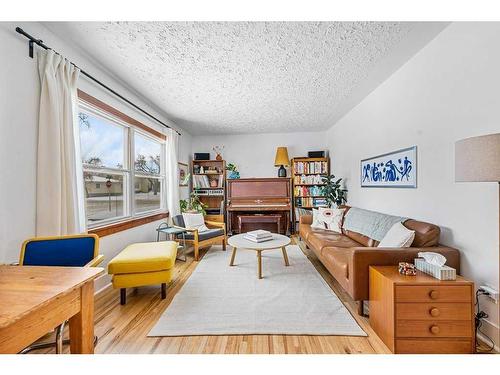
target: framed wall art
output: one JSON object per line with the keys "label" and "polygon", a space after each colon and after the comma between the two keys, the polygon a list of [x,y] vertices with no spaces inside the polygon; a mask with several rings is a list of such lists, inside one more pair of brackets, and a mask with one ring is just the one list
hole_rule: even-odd
{"label": "framed wall art", "polygon": [[361,178],[361,187],[386,187],[409,188],[417,188],[417,146],[411,147],[380,155],[367,159],[361,160]]}

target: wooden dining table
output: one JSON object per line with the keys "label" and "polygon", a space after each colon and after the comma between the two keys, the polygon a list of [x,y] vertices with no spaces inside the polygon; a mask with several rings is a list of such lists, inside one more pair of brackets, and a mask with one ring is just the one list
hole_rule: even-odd
{"label": "wooden dining table", "polygon": [[69,320],[70,353],[92,354],[94,350],[94,279],[104,272],[103,268],[95,267],[60,267],[0,265],[0,353],[17,353],[51,331],[60,324]]}

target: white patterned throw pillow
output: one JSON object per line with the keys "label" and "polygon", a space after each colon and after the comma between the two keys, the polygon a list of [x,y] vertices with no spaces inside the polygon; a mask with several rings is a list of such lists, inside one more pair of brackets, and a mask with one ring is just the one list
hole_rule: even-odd
{"label": "white patterned throw pillow", "polygon": [[328,230],[336,232],[341,234],[341,229],[343,214],[344,216],[345,209],[338,209],[330,208],[320,207],[317,209],[313,209],[313,221],[311,225],[312,228]]}
{"label": "white patterned throw pillow", "polygon": [[188,229],[198,229],[198,232],[204,232],[209,230],[209,229],[205,224],[203,215],[200,213],[182,213],[183,218],[185,226]]}
{"label": "white patterned throw pillow", "polygon": [[396,222],[386,234],[377,247],[402,248],[406,248],[411,246],[415,237],[415,231],[410,230],[405,227],[401,222]]}

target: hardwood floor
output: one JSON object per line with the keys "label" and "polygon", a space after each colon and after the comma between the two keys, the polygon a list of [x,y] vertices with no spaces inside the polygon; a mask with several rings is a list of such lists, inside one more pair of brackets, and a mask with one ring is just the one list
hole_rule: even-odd
{"label": "hardwood floor", "polygon": [[[99,340],[95,353],[109,353],[210,354],[214,353],[223,354],[324,354],[389,353],[387,348],[371,329],[367,318],[356,315],[356,305],[340,287],[312,253],[299,243],[300,247],[326,281],[333,289],[369,337],[339,336],[304,336],[282,335],[248,335],[214,336],[158,337],[148,338],[146,335],[194,270],[197,264],[189,254],[187,262],[177,261],[173,281],[168,289],[166,300],[160,300],[160,286],[143,287],[130,291],[125,307],[119,304],[119,291],[108,288],[96,295],[95,330]],[[36,351],[40,353],[49,353],[54,351],[50,349]],[[200,319],[203,319],[203,312],[200,312]],[[65,346],[65,351],[69,352],[69,347]],[[207,250],[201,252],[202,257]]]}

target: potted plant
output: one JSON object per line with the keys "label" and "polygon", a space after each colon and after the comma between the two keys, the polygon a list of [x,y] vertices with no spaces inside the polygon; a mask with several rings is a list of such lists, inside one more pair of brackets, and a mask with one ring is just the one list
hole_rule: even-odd
{"label": "potted plant", "polygon": [[236,179],[240,178],[240,174],[237,170],[237,169],[236,165],[232,163],[228,163],[226,166],[226,170],[229,171],[227,178],[230,179]]}
{"label": "potted plant", "polygon": [[201,213],[206,216],[206,210],[205,212],[206,205],[200,201],[199,196],[192,192],[189,199],[185,200],[180,200],[180,206],[181,212],[192,213]]}
{"label": "potted plant", "polygon": [[324,185],[321,189],[323,195],[324,195],[329,207],[337,207],[346,203],[347,199],[346,195],[347,189],[342,188],[342,183],[341,185],[342,178],[336,179],[334,175],[322,176],[322,182]]}

